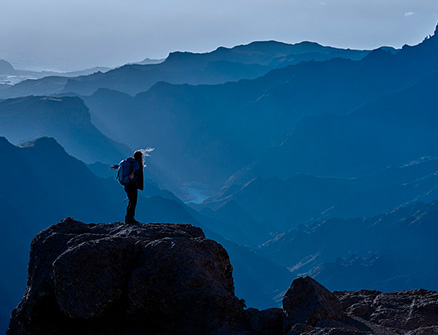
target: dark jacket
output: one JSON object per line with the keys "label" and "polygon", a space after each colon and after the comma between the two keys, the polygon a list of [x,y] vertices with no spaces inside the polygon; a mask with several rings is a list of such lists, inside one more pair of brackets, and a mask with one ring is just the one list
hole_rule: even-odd
{"label": "dark jacket", "polygon": [[127,158],[127,160],[132,164],[133,168],[134,178],[129,182],[131,183],[135,183],[137,189],[142,190],[143,190],[144,186],[143,175],[143,168],[142,164],[138,161],[131,157]]}

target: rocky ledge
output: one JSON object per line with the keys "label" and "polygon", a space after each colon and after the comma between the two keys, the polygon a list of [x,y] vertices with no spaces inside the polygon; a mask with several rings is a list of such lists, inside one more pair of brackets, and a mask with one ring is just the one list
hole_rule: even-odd
{"label": "rocky ledge", "polygon": [[400,334],[419,335],[438,334],[438,293],[424,290],[407,291],[396,293],[383,293],[375,291],[330,292],[310,277],[296,278],[284,296],[282,309],[276,308],[261,311],[251,308],[245,310],[243,304],[234,294],[232,271],[227,252],[220,244],[205,238],[201,229],[188,225],[164,224],[140,224],[126,225],[121,223],[86,224],[68,219],[39,233],[32,242],[29,266],[28,285],[22,301],[12,313],[8,335],[97,334],[113,335],[162,334],[238,334],[242,335],[319,334]]}

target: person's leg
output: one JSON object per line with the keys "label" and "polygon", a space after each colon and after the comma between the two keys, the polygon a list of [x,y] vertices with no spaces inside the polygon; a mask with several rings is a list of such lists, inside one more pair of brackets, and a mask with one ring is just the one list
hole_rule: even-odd
{"label": "person's leg", "polygon": [[135,218],[135,213],[137,201],[138,193],[138,189],[134,185],[132,192],[132,198],[130,201],[131,204],[130,209],[131,217],[134,222],[136,221]]}
{"label": "person's leg", "polygon": [[127,194],[129,201],[126,214],[125,221],[127,223],[135,222],[135,210],[137,202],[138,191],[134,183],[131,183],[124,187]]}

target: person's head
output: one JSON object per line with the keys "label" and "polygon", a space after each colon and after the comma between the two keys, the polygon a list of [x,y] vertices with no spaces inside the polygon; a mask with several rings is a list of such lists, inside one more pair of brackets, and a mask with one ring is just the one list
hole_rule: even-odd
{"label": "person's head", "polygon": [[134,154],[134,159],[135,159],[140,162],[143,162],[143,153],[140,151],[135,151]]}

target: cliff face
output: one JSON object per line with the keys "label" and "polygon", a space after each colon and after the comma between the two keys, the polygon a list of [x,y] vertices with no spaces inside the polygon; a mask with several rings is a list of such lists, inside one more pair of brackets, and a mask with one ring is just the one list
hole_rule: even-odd
{"label": "cliff face", "polygon": [[436,334],[438,330],[438,293],[420,290],[386,294],[375,291],[343,292],[330,292],[310,277],[297,278],[283,297],[283,309],[274,308],[262,311],[250,308],[246,310],[234,293],[232,269],[227,253],[221,245],[205,237],[201,229],[188,225],[164,224],[142,224],[126,225],[122,223],[84,224],[69,218],[37,234],[32,243],[29,265],[28,285],[22,301],[12,314],[8,335],[95,334],[233,334],[248,335],[313,334]]}

